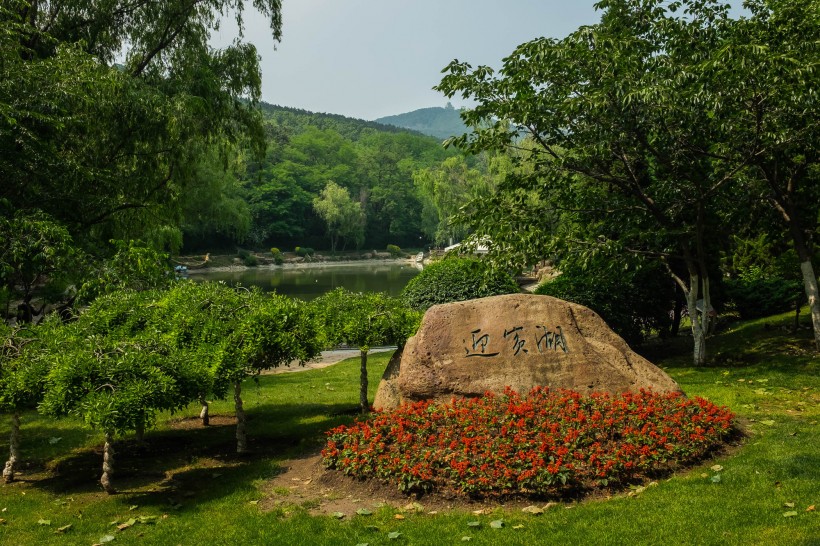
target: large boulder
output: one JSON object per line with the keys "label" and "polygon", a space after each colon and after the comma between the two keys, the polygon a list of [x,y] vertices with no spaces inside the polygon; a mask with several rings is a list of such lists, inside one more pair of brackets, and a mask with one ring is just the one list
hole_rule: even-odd
{"label": "large boulder", "polygon": [[448,401],[455,396],[479,396],[488,391],[500,393],[507,387],[524,394],[537,385],[570,389],[583,393],[599,392],[618,393],[648,388],[662,392],[680,391],[679,385],[664,372],[636,353],[594,312],[586,307],[547,296],[528,294],[513,294],[432,306],[425,314],[417,334],[409,339],[401,355],[392,359],[381,381],[374,404],[377,409],[393,409],[402,403],[429,399]]}

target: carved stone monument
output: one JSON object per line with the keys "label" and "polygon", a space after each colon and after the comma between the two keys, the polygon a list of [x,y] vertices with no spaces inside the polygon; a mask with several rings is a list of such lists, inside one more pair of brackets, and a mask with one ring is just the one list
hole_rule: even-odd
{"label": "carved stone monument", "polygon": [[374,402],[376,409],[393,409],[402,403],[428,399],[446,401],[459,396],[479,396],[488,391],[500,393],[508,386],[522,394],[537,386],[573,389],[584,394],[596,391],[615,393],[651,388],[661,392],[680,391],[679,385],[663,371],[632,351],[623,339],[613,332],[597,314],[588,308],[551,297],[531,294],[513,294],[433,306],[425,314],[417,334],[409,339],[401,355],[396,354],[385,371]]}

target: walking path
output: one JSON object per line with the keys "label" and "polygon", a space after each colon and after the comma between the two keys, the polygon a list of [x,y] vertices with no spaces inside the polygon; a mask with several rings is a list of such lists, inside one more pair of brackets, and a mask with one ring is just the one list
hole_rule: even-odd
{"label": "walking path", "polygon": [[[302,367],[295,361],[288,366],[281,366],[262,373],[268,374],[289,373],[306,371],[312,369],[317,369],[326,367],[346,359],[359,356],[360,352],[358,348],[353,348],[349,349],[342,349],[323,351],[319,359],[305,363]],[[397,347],[380,347],[371,349],[367,354],[372,354],[381,352],[394,351]]]}

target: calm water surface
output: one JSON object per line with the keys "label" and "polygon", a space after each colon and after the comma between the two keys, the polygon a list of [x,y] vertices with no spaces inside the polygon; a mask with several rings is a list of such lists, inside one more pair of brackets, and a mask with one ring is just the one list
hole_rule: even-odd
{"label": "calm water surface", "polygon": [[233,271],[222,271],[191,274],[193,280],[204,280],[223,281],[232,285],[257,286],[266,291],[271,291],[305,300],[311,300],[338,287],[357,292],[386,292],[393,296],[398,296],[404,287],[420,270],[406,262],[392,262],[384,263],[365,262],[349,264],[305,267],[267,267]]}

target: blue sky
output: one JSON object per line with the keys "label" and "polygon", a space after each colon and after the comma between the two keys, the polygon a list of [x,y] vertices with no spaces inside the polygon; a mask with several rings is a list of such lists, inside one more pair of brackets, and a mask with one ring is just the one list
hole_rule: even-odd
{"label": "blue sky", "polygon": [[[263,100],[275,104],[366,119],[372,119],[431,106],[445,106],[447,99],[431,89],[441,78],[441,69],[454,59],[498,67],[502,59],[519,44],[541,36],[563,37],[581,25],[599,21],[591,0],[283,0],[283,40],[274,47],[267,22],[249,9],[246,14],[245,39],[255,44],[262,58]],[[236,35],[236,26],[226,21],[211,41],[217,47],[230,42]]]}

